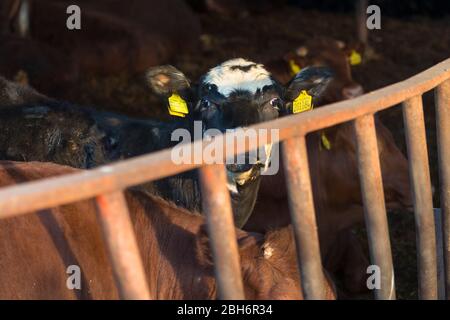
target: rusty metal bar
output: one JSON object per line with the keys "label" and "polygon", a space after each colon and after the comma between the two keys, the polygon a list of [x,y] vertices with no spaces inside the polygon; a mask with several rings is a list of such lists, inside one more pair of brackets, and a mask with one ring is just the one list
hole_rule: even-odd
{"label": "rusty metal bar", "polygon": [[368,29],[366,23],[367,17],[367,13],[366,13],[368,5],[368,0],[357,0],[356,3],[355,9],[356,23],[356,30],[357,36],[359,41],[366,46],[367,46],[368,42]]}
{"label": "rusty metal bar", "polygon": [[375,127],[373,114],[369,114],[358,118],[354,121],[355,134],[357,142],[357,146],[358,164],[364,208],[366,226],[368,235],[371,260],[372,263],[380,268],[381,274],[380,288],[374,288],[375,298],[386,300],[396,298],[393,266],[391,248],[385,204],[381,172]]}
{"label": "rusty metal bar", "polygon": [[412,98],[404,102],[403,107],[403,112],[408,153],[409,168],[412,185],[416,226],[416,236],[418,259],[419,281],[419,297],[422,299],[437,299],[437,277],[436,244],[435,229],[432,198],[432,193],[425,130],[422,100],[421,94]]}
{"label": "rusty metal bar", "polygon": [[449,127],[450,123],[450,80],[447,80],[437,87],[435,91],[436,109],[437,132],[439,167],[440,189],[440,201],[442,218],[443,234],[443,251],[445,266],[445,281],[446,295],[447,299],[450,299],[450,165],[450,131]]}
{"label": "rusty metal bar", "polygon": [[202,208],[206,216],[208,231],[210,239],[215,268],[215,276],[217,283],[218,298],[224,300],[241,300],[245,298],[243,286],[236,232],[234,225],[230,197],[226,184],[227,180],[225,168],[224,164],[215,164],[213,165],[207,165],[199,169],[199,176],[201,185],[202,203]]}
{"label": "rusty metal bar", "polygon": [[[101,194],[169,176],[201,166],[195,163],[174,165],[172,159],[172,149],[165,150],[123,161],[116,164],[102,167],[89,171],[61,177],[48,179],[44,181],[27,183],[21,186],[13,186],[0,190],[0,219],[32,211],[39,210],[85,199]],[[279,140],[305,135],[307,133],[357,118],[365,114],[372,113],[385,109],[415,95],[432,89],[450,77],[450,58],[427,70],[406,80],[351,100],[331,104],[325,107],[252,126],[248,129],[254,130],[265,129],[279,129]],[[252,140],[236,148],[236,154],[248,152],[248,146],[259,147],[267,143],[275,143],[279,141],[271,141],[269,135],[269,141],[255,137],[256,143]],[[226,149],[231,148],[225,136],[221,135],[215,137],[215,141],[222,144]],[[199,141],[191,145],[201,144],[206,142]]]}
{"label": "rusty metal bar", "polygon": [[30,17],[31,5],[32,5],[30,0],[21,0],[20,8],[18,14],[16,23],[19,35],[24,38],[28,37],[30,33]]}
{"label": "rusty metal bar", "polygon": [[142,262],[131,221],[129,215],[125,197],[121,191],[118,191],[108,194],[96,196],[97,216],[103,231],[103,235],[112,263],[112,268],[117,285],[120,297],[123,299],[150,299],[150,294]]}
{"label": "rusty metal bar", "polygon": [[445,276],[445,270],[443,242],[443,231],[442,224],[443,220],[442,216],[442,212],[440,208],[434,208],[434,220],[436,227],[436,250],[437,264],[438,294],[438,300],[445,300],[446,295],[445,292],[445,283],[446,285]]}
{"label": "rusty metal bar", "polygon": [[325,279],[323,274],[316,220],[314,207],[305,136],[297,138],[289,139],[282,143],[282,155],[286,176],[290,212],[293,229],[295,237],[297,254],[304,298],[307,299],[324,299],[324,289]]}

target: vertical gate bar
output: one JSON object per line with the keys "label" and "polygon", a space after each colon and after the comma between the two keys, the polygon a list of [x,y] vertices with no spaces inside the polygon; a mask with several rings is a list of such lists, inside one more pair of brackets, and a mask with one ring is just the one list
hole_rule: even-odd
{"label": "vertical gate bar", "polygon": [[97,215],[103,231],[103,235],[112,263],[112,268],[119,292],[120,298],[133,300],[140,299],[150,299],[150,294],[142,262],[129,213],[124,195],[122,191],[118,191],[107,194],[100,195],[96,197]]}
{"label": "vertical gate bar", "polygon": [[445,271],[444,254],[443,237],[442,230],[443,232],[442,224],[443,220],[442,216],[442,212],[440,208],[434,208],[434,218],[436,229],[436,248],[437,268],[438,300],[445,300],[446,295],[445,292],[445,283],[446,285],[445,276]]}
{"label": "vertical gate bar", "polygon": [[450,79],[444,82],[435,89],[436,111],[437,130],[438,150],[439,168],[440,190],[440,200],[442,219],[443,243],[443,248],[445,271],[444,270],[446,298],[450,300],[450,165],[450,130],[448,126],[450,125]]}
{"label": "vertical gate bar", "polygon": [[30,30],[30,18],[31,6],[32,4],[30,0],[21,0],[20,6],[16,20],[17,20],[16,23],[20,37],[25,38],[29,36]]}
{"label": "vertical gate bar", "polygon": [[387,218],[385,204],[381,171],[379,157],[376,133],[374,120],[374,116],[371,114],[358,117],[354,122],[355,133],[357,144],[358,165],[364,209],[366,226],[368,235],[371,263],[379,267],[381,274],[380,288],[374,289],[375,299],[386,300],[396,299],[393,265]]}
{"label": "vertical gate bar", "polygon": [[206,215],[208,228],[215,268],[215,274],[217,285],[218,298],[224,300],[240,300],[245,299],[240,265],[240,260],[238,248],[230,197],[227,187],[227,180],[225,168],[224,164],[215,164],[211,165],[207,165],[199,169],[199,175],[201,187],[202,201],[202,208]]}
{"label": "vertical gate bar", "polygon": [[403,104],[403,117],[404,117],[410,176],[411,177],[414,202],[418,264],[419,280],[419,299],[437,299],[437,274],[436,245],[435,228],[433,208],[431,183],[428,159],[422,99],[422,95],[418,95],[407,100]]}
{"label": "vertical gate bar", "polygon": [[366,21],[367,13],[366,13],[368,5],[368,0],[357,0],[356,3],[355,9],[357,32],[358,39],[367,49],[368,41],[368,29],[366,25]]}
{"label": "vertical gate bar", "polygon": [[295,236],[298,265],[300,271],[303,294],[305,299],[325,299],[325,294],[324,287],[325,281],[322,266],[317,228],[310,176],[306,143],[305,136],[292,138],[282,142],[282,155],[288,192],[289,205],[294,234]]}

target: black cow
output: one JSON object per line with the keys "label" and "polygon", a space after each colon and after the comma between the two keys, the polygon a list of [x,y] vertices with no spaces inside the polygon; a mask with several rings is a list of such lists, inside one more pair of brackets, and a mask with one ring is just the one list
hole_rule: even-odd
{"label": "black cow", "polygon": [[[332,77],[326,68],[314,68],[306,69],[293,78],[285,90],[271,76],[262,65],[242,59],[235,59],[226,62],[212,69],[202,77],[198,85],[192,86],[185,76],[172,66],[157,67],[148,72],[149,83],[155,92],[167,99],[170,112],[180,116],[179,120],[168,123],[150,120],[133,119],[122,115],[97,111],[50,99],[29,103],[25,102],[19,106],[2,106],[0,110],[0,158],[7,160],[54,162],[80,168],[90,168],[114,161],[139,155],[174,146],[177,142],[170,140],[175,129],[185,129],[192,133],[195,120],[200,120],[204,130],[217,129],[221,132],[230,129],[248,126],[252,124],[277,118],[280,113],[286,113],[292,110],[292,103],[301,92],[305,91],[317,101]],[[227,164],[227,175],[229,182],[236,225],[241,226],[245,223],[253,209],[259,187],[261,163]],[[148,190],[189,209],[201,211],[201,199],[197,173],[192,171],[145,185]],[[173,103],[174,96],[178,105],[175,109]]]}

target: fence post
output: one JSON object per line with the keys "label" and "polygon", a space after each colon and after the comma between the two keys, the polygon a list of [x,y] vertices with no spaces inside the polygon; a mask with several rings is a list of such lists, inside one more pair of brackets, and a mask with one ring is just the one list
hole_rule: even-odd
{"label": "fence post", "polygon": [[403,104],[403,114],[405,122],[405,129],[408,154],[409,168],[412,185],[416,226],[416,236],[418,261],[419,283],[419,299],[437,299],[437,278],[436,245],[435,228],[430,177],[423,111],[422,100],[422,96],[418,95],[407,100]]}
{"label": "fence post", "polygon": [[122,299],[129,299],[133,300],[140,299],[150,299],[150,295],[146,278],[142,262],[131,221],[129,215],[125,197],[121,191],[117,191],[112,193],[100,195],[96,197],[97,213],[103,232],[103,236],[107,246],[108,252],[112,261],[112,267],[115,279],[118,286],[119,294]]}
{"label": "fence post", "polygon": [[448,126],[450,125],[450,79],[444,82],[435,89],[436,111],[437,130],[438,150],[439,168],[440,190],[440,201],[442,220],[443,246],[443,251],[445,267],[445,289],[447,299],[450,299],[450,165],[450,130]]}
{"label": "fence post", "polygon": [[396,298],[395,285],[392,256],[386,212],[382,180],[374,118],[372,114],[356,118],[354,124],[357,143],[358,164],[364,208],[366,225],[369,241],[370,254],[372,263],[380,268],[381,274],[381,284],[380,289],[375,289],[375,298],[384,300]]}
{"label": "fence post", "polygon": [[296,138],[290,138],[282,143],[282,155],[286,179],[291,218],[296,244],[297,257],[300,271],[302,288],[305,299],[324,299],[324,287],[325,279],[323,274],[316,220],[313,199],[305,137],[304,136]]}
{"label": "fence post", "polygon": [[201,187],[202,201],[202,208],[206,215],[207,224],[208,228],[214,262],[215,275],[217,283],[218,298],[224,300],[240,300],[245,299],[240,264],[240,260],[229,193],[226,184],[227,180],[225,168],[224,164],[215,164],[213,165],[207,165],[199,169],[199,175]]}

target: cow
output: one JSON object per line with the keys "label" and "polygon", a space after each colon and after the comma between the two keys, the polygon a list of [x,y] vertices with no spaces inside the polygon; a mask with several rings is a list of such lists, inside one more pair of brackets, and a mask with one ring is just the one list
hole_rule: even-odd
{"label": "cow", "polygon": [[69,94],[80,76],[79,65],[70,53],[65,53],[37,40],[19,37],[15,35],[5,35],[0,37],[0,73],[7,78],[16,80],[18,74],[25,74],[23,85],[30,85],[36,88],[40,91],[48,95],[59,97],[63,97]]}
{"label": "cow", "polygon": [[[352,228],[362,222],[363,215],[356,159],[356,148],[351,125],[343,124],[308,135],[308,151],[311,158],[310,172],[315,188],[315,201],[323,256],[325,264],[329,270],[343,274],[343,284],[350,294],[367,290],[365,283],[368,260],[361,245],[353,234]],[[274,59],[266,64],[276,78],[284,82],[294,73],[309,65],[325,65],[333,71],[335,76],[323,97],[323,102],[330,103],[357,97],[363,93],[362,87],[352,79],[350,68],[360,65],[365,50],[363,45],[357,42],[348,44],[338,40],[320,38],[311,41],[306,45],[300,46],[278,59]],[[382,153],[382,163],[385,192],[388,209],[410,208],[412,204],[409,186],[407,161],[395,144],[390,131],[377,119],[376,124],[378,135],[379,148]],[[278,175],[264,178],[255,208],[256,215],[252,215],[244,229],[249,230],[265,230],[290,223],[283,169]],[[259,209],[264,208],[264,216]]]}
{"label": "cow", "polygon": [[[42,0],[33,2],[30,14],[30,34],[32,38],[56,48],[62,53],[70,53],[73,58],[79,64],[81,74],[114,75],[121,72],[142,73],[149,67],[166,63],[173,57],[178,54],[195,50],[200,36],[200,23],[198,18],[183,1],[177,0],[158,1],[152,0],[113,1],[99,0],[95,1],[85,0],[72,1],[64,0]],[[75,4],[81,8],[81,31],[69,30],[66,26],[68,17],[67,8]]]}
{"label": "cow", "polygon": [[[331,272],[343,271],[346,275],[344,286],[353,292],[360,292],[366,289],[365,280],[368,263],[367,258],[361,255],[363,251],[355,237],[351,233],[351,228],[360,224],[364,221],[363,207],[358,172],[358,167],[356,155],[356,144],[352,123],[345,123],[324,130],[307,135],[307,145],[310,169],[321,249],[325,267]],[[386,204],[387,210],[412,209],[413,204],[408,171],[408,163],[405,157],[395,144],[392,133],[376,118],[377,138]],[[290,221],[287,192],[285,184],[284,171],[282,167],[277,175],[264,177],[261,182],[259,193],[254,211],[244,228],[245,230],[259,232],[288,225]],[[357,262],[357,266],[350,266],[348,251],[357,252],[350,257]],[[329,145],[324,145],[323,134],[326,138]]]}
{"label": "cow", "polygon": [[[0,219],[0,233],[3,239],[0,243],[0,299],[119,299],[119,294],[114,282],[113,274],[96,214],[95,204],[88,200],[10,218]],[[132,190],[125,193],[132,223],[147,279],[151,297],[158,299],[217,299],[217,292],[212,260],[204,218],[153,195],[147,195],[138,190]],[[299,273],[297,269],[295,246],[291,229],[287,227],[264,234],[249,233],[236,229],[245,295],[246,299],[302,299]],[[0,186],[3,187],[59,175],[75,173],[81,170],[49,163],[31,162],[25,163],[5,161],[0,163]],[[81,285],[80,290],[67,288],[68,267],[74,265],[80,267]],[[327,275],[323,295],[324,299],[335,299],[334,285]]]}
{"label": "cow", "polygon": [[[133,0],[129,2],[96,0],[98,1],[80,0],[76,1],[50,0],[33,1],[27,0],[2,0],[0,6],[0,31],[1,35],[20,34],[32,47],[30,51],[24,46],[20,51],[22,56],[33,53],[36,42],[54,49],[57,54],[67,58],[69,64],[77,64],[80,74],[92,74],[115,75],[119,72],[141,73],[149,67],[165,63],[176,54],[196,49],[200,32],[200,23],[198,19],[184,2],[179,0],[170,0],[163,2],[152,0]],[[82,10],[81,27],[82,32],[75,32],[66,27],[69,16],[67,10],[72,5],[78,5]],[[71,70],[67,70],[52,75],[57,78],[70,75]],[[182,37],[178,30],[184,30]],[[74,11],[68,10],[72,15]],[[44,92],[49,94],[54,92]]]}
{"label": "cow", "polygon": [[282,83],[287,83],[295,73],[308,66],[326,66],[333,70],[334,74],[334,78],[323,98],[323,103],[327,104],[347,99],[354,98],[363,94],[363,90],[362,86],[354,81],[351,74],[351,66],[356,65],[360,63],[364,51],[362,46],[357,43],[347,44],[339,40],[324,38],[317,38],[310,41],[306,44],[286,53],[281,57],[270,60],[265,63],[266,67],[273,75],[276,79]]}
{"label": "cow", "polygon": [[[172,132],[177,129],[186,129],[189,133],[195,130],[195,120],[200,121],[204,130],[213,129],[223,132],[227,130],[245,127],[257,123],[274,119],[293,110],[293,102],[302,92],[309,95],[313,103],[318,103],[332,76],[327,68],[320,67],[306,68],[294,77],[285,89],[275,81],[264,66],[241,58],[236,58],[225,62],[211,69],[202,77],[197,85],[192,85],[183,73],[171,65],[152,68],[147,74],[150,87],[167,102],[170,113],[177,115],[180,119],[166,123],[158,121],[135,119],[112,113],[96,111],[57,101],[37,104],[25,104],[21,106],[5,107],[0,108],[0,158],[7,160],[32,161],[48,161],[80,168],[91,168],[109,162],[131,157],[174,146],[176,142],[172,141]],[[253,208],[259,186],[261,168],[267,165],[267,161],[258,160],[254,163],[236,164],[227,164],[228,185],[231,195],[236,226],[243,226]],[[160,180],[147,186],[148,190],[191,210],[201,211],[201,197],[198,177],[196,172],[188,172],[174,177]],[[267,150],[266,159],[271,155]]]}

